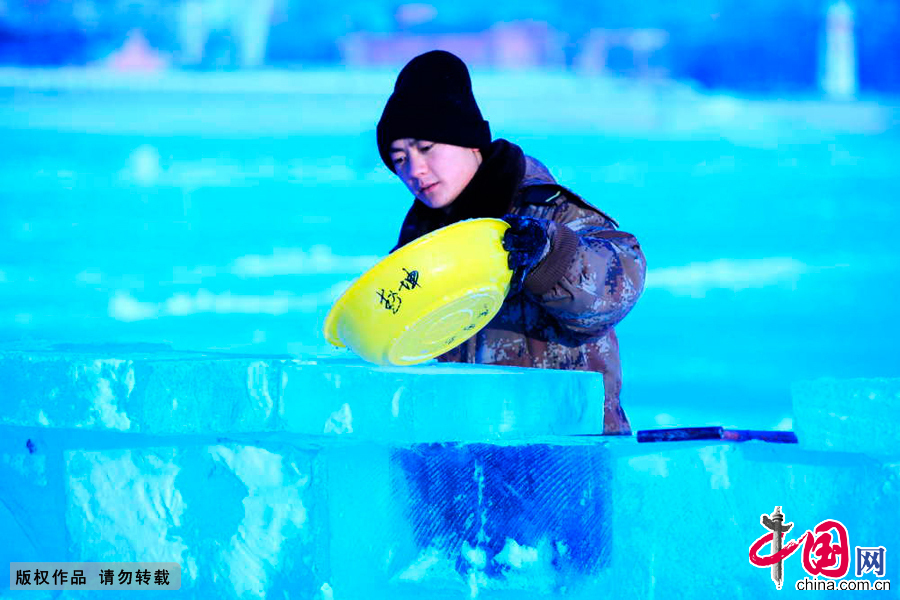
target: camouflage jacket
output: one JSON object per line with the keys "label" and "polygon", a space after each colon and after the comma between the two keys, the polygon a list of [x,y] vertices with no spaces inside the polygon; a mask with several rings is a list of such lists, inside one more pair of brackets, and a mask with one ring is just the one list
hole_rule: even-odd
{"label": "camouflage jacket", "polygon": [[[443,362],[460,362],[555,369],[589,370],[602,373],[605,391],[604,414],[604,434],[627,434],[632,431],[619,399],[622,382],[618,343],[614,327],[632,308],[643,290],[646,267],[641,247],[633,235],[617,230],[617,222],[556,182],[540,161],[524,156],[524,173],[505,212],[553,221],[550,227],[551,250],[525,280],[523,291],[508,297],[494,319],[472,338],[437,358]],[[416,211],[411,208],[401,233],[401,241],[414,239],[436,228],[437,223],[416,218]]]}

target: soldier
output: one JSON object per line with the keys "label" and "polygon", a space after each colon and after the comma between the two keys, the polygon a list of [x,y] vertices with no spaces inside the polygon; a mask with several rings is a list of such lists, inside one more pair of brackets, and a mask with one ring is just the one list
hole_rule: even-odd
{"label": "soldier", "polygon": [[502,218],[510,224],[503,241],[514,274],[511,290],[498,314],[484,329],[462,344],[437,358],[441,361],[602,372],[605,391],[603,433],[630,435],[630,424],[620,405],[621,371],[615,325],[632,309],[643,289],[646,267],[642,249],[633,235],[619,231],[616,221],[555,181],[543,163],[523,153],[520,147],[504,139],[492,140],[488,122],[484,120],[474,98],[468,69],[461,59],[446,51],[432,51],[414,58],[401,71],[377,127],[377,144],[385,165],[399,177],[415,197],[402,226],[396,248],[434,230],[464,219],[486,217]]}

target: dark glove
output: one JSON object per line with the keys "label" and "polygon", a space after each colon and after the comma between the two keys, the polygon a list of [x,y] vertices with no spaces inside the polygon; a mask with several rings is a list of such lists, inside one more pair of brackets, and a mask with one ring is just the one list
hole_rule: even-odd
{"label": "dark glove", "polygon": [[506,231],[503,238],[503,247],[508,253],[508,267],[514,272],[510,286],[510,294],[514,294],[521,290],[525,278],[530,271],[542,260],[549,241],[549,231],[550,221],[546,220],[507,214],[503,218],[510,226]]}

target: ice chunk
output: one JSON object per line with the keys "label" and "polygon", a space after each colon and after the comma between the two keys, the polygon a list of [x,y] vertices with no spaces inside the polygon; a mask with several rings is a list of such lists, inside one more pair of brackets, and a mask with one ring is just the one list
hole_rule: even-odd
{"label": "ice chunk", "polygon": [[[724,587],[741,597],[774,598],[792,591],[794,582],[806,575],[801,562],[802,548],[785,561],[785,591],[777,592],[768,569],[755,568],[747,562],[750,545],[767,532],[760,523],[760,515],[771,513],[775,505],[783,506],[787,521],[795,523],[786,540],[796,539],[826,519],[838,519],[848,528],[850,544],[864,546],[897,545],[900,541],[896,528],[900,522],[900,487],[897,483],[896,468],[857,454],[831,454],[812,452],[793,446],[752,441],[739,444],[723,443],[672,442],[648,445],[613,444],[611,448],[614,458],[612,507],[613,541],[610,565],[594,582],[599,593],[605,585],[614,586],[618,597],[721,597]],[[640,464],[666,464],[667,477],[660,477],[656,469],[633,468],[637,457]]]}
{"label": "ice chunk", "polygon": [[75,362],[60,355],[38,355],[2,354],[0,358],[0,383],[5,391],[4,410],[0,415],[0,424],[31,425],[62,427],[77,427],[129,431],[133,424],[131,418],[137,408],[131,396],[134,385],[134,372],[132,362],[116,358],[103,358],[83,357]]}
{"label": "ice chunk", "polygon": [[66,531],[64,519],[65,498],[61,478],[63,464],[62,454],[57,445],[48,439],[41,431],[0,426],[0,590],[8,590],[9,561],[63,561],[66,555]]}
{"label": "ice chunk", "polygon": [[[607,565],[611,540],[611,487],[609,455],[605,444],[536,444],[514,445],[473,444],[418,444],[392,451],[396,484],[406,497],[406,517],[410,522],[417,549],[431,550],[464,580],[478,582],[478,588],[496,589],[549,590],[568,578],[589,578]],[[566,548],[564,555],[556,550]]]}
{"label": "ice chunk", "polygon": [[0,424],[150,433],[186,433],[275,430],[281,361],[262,358],[216,357],[199,354],[146,355],[98,347],[85,352],[0,353],[0,385],[5,390],[0,413]]}
{"label": "ice chunk", "polygon": [[[0,354],[0,445],[0,540],[0,558],[58,561],[140,560],[181,563],[184,598],[366,598],[370,599],[596,597],[778,597],[769,572],[748,564],[749,545],[765,533],[759,518],[780,505],[799,536],[825,519],[841,520],[855,546],[900,546],[900,468],[884,456],[893,424],[877,423],[892,406],[893,380],[828,384],[833,395],[796,414],[796,423],[817,415],[845,424],[852,416],[822,412],[845,407],[848,393],[881,409],[869,417],[879,440],[844,446],[840,452],[761,442],[699,441],[638,444],[634,438],[570,435],[600,431],[603,380],[596,374],[458,365],[382,368],[348,361],[296,360],[274,357],[80,350]],[[798,554],[785,562],[785,586],[805,576]],[[897,579],[900,563],[887,561],[887,579]]]}
{"label": "ice chunk", "polygon": [[284,363],[281,415],[283,430],[314,435],[339,433],[389,443],[449,441],[481,441],[493,439],[518,439],[557,434],[601,433],[603,428],[603,381],[599,373],[453,364],[431,364],[412,367],[375,367],[361,362],[333,361],[316,365]]}
{"label": "ice chunk", "polygon": [[[176,562],[182,566],[182,588],[197,597],[281,597],[283,590],[309,598],[323,587],[315,572],[323,567],[314,559],[327,544],[315,530],[322,527],[321,504],[315,501],[312,486],[313,454],[287,446],[265,448],[255,445],[223,444],[212,446],[194,446],[94,451],[70,451],[66,455],[68,499],[65,518],[73,555],[84,561],[115,561]],[[228,594],[217,591],[227,580]]]}
{"label": "ice chunk", "polygon": [[[22,506],[15,506],[12,510],[6,506],[6,502],[0,501],[0,535],[2,539],[0,546],[0,590],[9,590],[10,582],[10,571],[8,567],[9,563],[45,560],[44,553],[37,549],[31,538],[34,534],[33,527],[37,524],[32,521],[23,526]],[[5,499],[9,501],[9,491],[0,487],[0,500]],[[0,465],[0,474],[4,469]],[[49,591],[45,597],[50,598]],[[14,514],[11,510],[15,511],[19,514]]]}
{"label": "ice chunk", "polygon": [[357,361],[307,361],[282,358],[188,353],[149,354],[119,351],[115,348],[96,347],[64,352],[0,352],[0,383],[4,390],[0,424],[56,428],[77,428],[150,434],[196,434],[228,432],[288,432],[312,435],[334,434],[387,442],[473,441],[602,432],[604,395],[602,375],[590,372],[432,364],[404,368],[376,367]]}

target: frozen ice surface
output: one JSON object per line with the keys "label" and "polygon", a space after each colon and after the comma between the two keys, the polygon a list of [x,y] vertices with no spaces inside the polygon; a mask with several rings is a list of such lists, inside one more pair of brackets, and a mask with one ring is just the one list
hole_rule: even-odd
{"label": "frozen ice surface", "polygon": [[248,356],[169,352],[151,355],[124,352],[119,348],[98,346],[88,354],[76,352],[6,352],[0,360],[0,377],[5,393],[0,425],[83,429],[165,435],[280,431],[313,435],[344,435],[382,441],[478,441],[555,434],[596,433],[602,431],[603,380],[594,373],[469,365],[424,365],[413,368],[377,367],[353,360],[292,360],[282,357]]}
{"label": "frozen ice surface", "polygon": [[[365,599],[480,598],[778,598],[797,594],[792,583],[804,576],[798,552],[785,562],[785,589],[777,593],[768,569],[754,568],[748,561],[749,546],[764,533],[759,518],[781,505],[797,536],[828,518],[840,519],[850,533],[851,545],[888,547],[887,579],[898,579],[897,563],[890,558],[900,539],[900,468],[873,454],[816,450],[788,445],[684,442],[637,444],[634,438],[572,434],[597,433],[602,381],[598,374],[439,365],[392,369],[340,361],[299,361],[276,357],[133,351],[112,347],[64,351],[50,349],[0,352],[0,564],[16,561],[172,561],[182,565],[182,590],[164,597]],[[6,597],[6,571],[0,568],[0,597]],[[82,598],[83,593],[63,592],[60,598]]]}
{"label": "frozen ice surface", "polygon": [[795,417],[795,425],[801,445],[809,449],[865,453],[900,460],[900,378],[872,378],[843,380],[829,379],[796,382],[792,387],[792,400]]}
{"label": "frozen ice surface", "polygon": [[280,427],[287,431],[313,434],[350,434],[370,440],[389,442],[483,441],[493,439],[517,439],[556,434],[597,433],[602,431],[603,379],[592,373],[571,371],[567,372],[520,368],[502,368],[478,365],[452,365],[432,364],[413,367],[375,367],[359,362],[334,361],[309,365],[285,363],[282,370],[282,387],[279,414]]}
{"label": "frozen ice surface", "polygon": [[235,597],[256,596],[280,597],[289,590],[301,597],[313,597],[317,579],[314,548],[325,546],[321,529],[326,520],[318,514],[326,505],[314,497],[320,490],[313,486],[314,452],[288,447],[225,443],[207,446],[162,447],[97,451],[70,451],[65,453],[67,490],[66,525],[71,538],[70,553],[97,561],[118,557],[126,561],[150,561],[152,556],[182,564],[182,578],[190,580],[193,593],[213,596],[218,582],[226,582]]}

